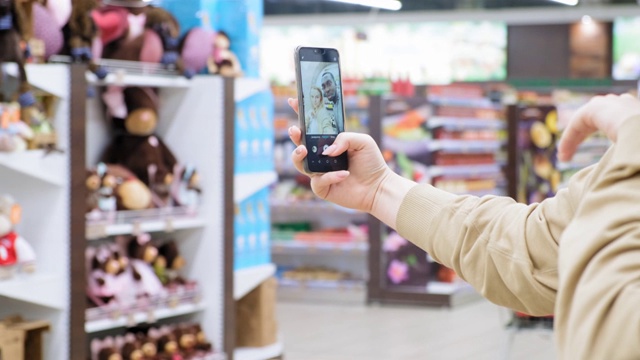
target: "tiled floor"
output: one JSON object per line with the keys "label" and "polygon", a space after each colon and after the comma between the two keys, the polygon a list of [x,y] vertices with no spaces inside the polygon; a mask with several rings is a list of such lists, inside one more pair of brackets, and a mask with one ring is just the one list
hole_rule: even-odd
{"label": "tiled floor", "polygon": [[279,327],[285,347],[284,360],[384,360],[451,359],[497,360],[508,359],[528,360],[537,359],[555,359],[552,333],[547,330],[518,331],[513,338],[511,350],[505,354],[508,335],[504,325],[510,317],[509,312],[483,300],[452,309],[443,308],[349,305],[279,302],[277,306]]}

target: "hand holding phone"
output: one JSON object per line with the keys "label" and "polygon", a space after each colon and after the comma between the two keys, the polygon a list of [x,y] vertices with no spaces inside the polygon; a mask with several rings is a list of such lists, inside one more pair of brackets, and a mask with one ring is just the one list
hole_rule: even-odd
{"label": "hand holding phone", "polygon": [[348,166],[347,153],[334,157],[321,154],[335,141],[338,134],[344,131],[344,110],[339,55],[337,49],[310,47],[298,47],[295,52],[295,59],[298,99],[299,110],[298,114],[302,135],[301,142],[305,145],[308,154],[304,163],[305,171],[312,173],[322,173],[331,171],[346,170]]}

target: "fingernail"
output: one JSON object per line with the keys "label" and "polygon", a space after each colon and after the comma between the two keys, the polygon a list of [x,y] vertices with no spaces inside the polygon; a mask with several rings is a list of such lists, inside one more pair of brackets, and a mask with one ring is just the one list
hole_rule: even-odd
{"label": "fingernail", "polygon": [[297,147],[295,150],[296,155],[297,154],[300,154],[302,152],[301,147]]}
{"label": "fingernail", "polygon": [[326,155],[332,152],[336,149],[336,146],[334,145],[332,145],[327,148],[327,149],[323,151],[322,155]]}
{"label": "fingernail", "polygon": [[292,127],[289,127],[288,130],[288,134],[291,135],[292,133]]}
{"label": "fingernail", "polygon": [[340,171],[336,174],[339,178],[343,179],[345,178],[349,175],[349,171]]}

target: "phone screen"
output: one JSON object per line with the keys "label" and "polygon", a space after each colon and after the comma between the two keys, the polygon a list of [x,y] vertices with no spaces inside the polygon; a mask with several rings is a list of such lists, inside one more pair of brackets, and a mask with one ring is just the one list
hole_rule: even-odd
{"label": "phone screen", "polygon": [[297,49],[297,57],[299,113],[303,135],[303,140],[308,152],[306,162],[307,170],[311,172],[326,172],[347,169],[347,162],[346,153],[337,157],[329,157],[321,154],[324,150],[334,142],[338,134],[344,131],[344,117],[343,96],[341,86],[341,74],[339,64],[339,56],[337,50],[324,48],[309,48],[303,47]]}

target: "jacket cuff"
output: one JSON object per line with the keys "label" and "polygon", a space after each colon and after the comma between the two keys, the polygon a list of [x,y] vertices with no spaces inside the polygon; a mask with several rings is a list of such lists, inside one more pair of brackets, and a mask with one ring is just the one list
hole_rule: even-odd
{"label": "jacket cuff", "polygon": [[428,252],[432,249],[433,244],[424,244],[419,241],[431,237],[427,236],[432,228],[432,222],[443,210],[448,205],[456,199],[456,195],[437,189],[430,185],[423,184],[414,187],[407,193],[400,206],[396,220],[397,230],[400,236],[413,242]]}
{"label": "jacket cuff", "polygon": [[615,147],[615,154],[613,158],[616,164],[626,166],[631,166],[640,170],[640,141],[637,140],[640,138],[640,114],[629,118],[623,122],[618,131],[618,138]]}

